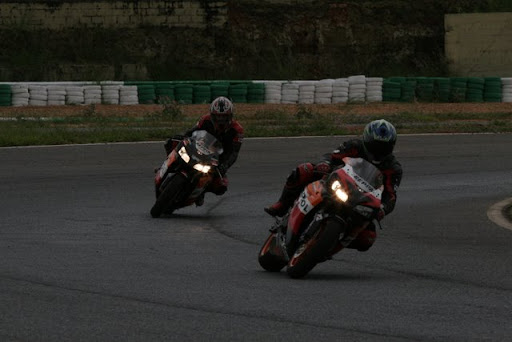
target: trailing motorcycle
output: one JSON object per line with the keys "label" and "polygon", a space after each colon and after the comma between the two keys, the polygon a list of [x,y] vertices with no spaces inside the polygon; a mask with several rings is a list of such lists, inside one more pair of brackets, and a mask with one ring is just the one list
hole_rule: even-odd
{"label": "trailing motorcycle", "polygon": [[270,234],[260,250],[258,260],[261,266],[266,270],[272,272],[278,272],[286,266],[286,273],[293,278],[301,278],[310,272],[318,263],[331,259],[333,255],[351,243],[356,237],[371,221],[377,217],[380,207],[383,188],[382,174],[373,164],[361,158],[353,158],[347,157],[343,159],[344,165],[337,168],[327,176],[320,180],[311,183],[307,185],[288,213],[282,218],[278,218],[270,230]]}
{"label": "trailing motorcycle", "polygon": [[155,185],[156,201],[152,207],[150,212],[152,217],[159,217],[162,213],[170,214],[177,209],[191,205],[201,196],[203,196],[206,189],[213,179],[216,171],[218,174],[219,156],[223,153],[222,145],[213,135],[204,130],[193,131],[192,136],[173,140],[173,149],[161,166],[156,172],[154,181]]}

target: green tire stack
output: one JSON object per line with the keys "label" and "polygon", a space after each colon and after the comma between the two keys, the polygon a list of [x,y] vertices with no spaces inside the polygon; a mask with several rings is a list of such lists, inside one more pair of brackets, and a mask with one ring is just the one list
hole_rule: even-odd
{"label": "green tire stack", "polygon": [[441,77],[437,77],[433,78],[434,81],[433,100],[439,102],[449,102],[450,100],[450,80],[449,78]]}
{"label": "green tire stack", "polygon": [[0,84],[0,106],[11,106],[12,104],[12,93],[11,86],[9,85]]}
{"label": "green tire stack", "polygon": [[248,87],[247,83],[231,83],[229,87],[229,98],[235,103],[247,103],[247,99]]}
{"label": "green tire stack", "polygon": [[210,85],[211,91],[211,98],[212,100],[220,96],[229,97],[229,88],[230,84],[227,82],[215,82]]}
{"label": "green tire stack", "polygon": [[497,77],[486,77],[488,78],[484,78],[484,86],[483,97],[485,102],[501,102],[502,100],[502,83],[501,78]]}
{"label": "green tire stack", "polygon": [[156,97],[155,88],[154,84],[150,84],[148,83],[140,84],[141,83],[137,84],[137,88],[139,104],[154,104],[156,101]]}
{"label": "green tire stack", "polygon": [[175,96],[174,91],[175,85],[170,82],[160,82],[155,84],[155,88],[156,102],[159,104],[167,104],[171,103],[175,101]]}
{"label": "green tire stack", "polygon": [[483,78],[473,77],[468,78],[468,79],[466,95],[466,101],[469,102],[483,102],[484,100],[483,91],[484,93],[484,85],[485,81]]}
{"label": "green tire stack", "polygon": [[247,102],[250,103],[264,103],[265,97],[265,84],[263,83],[249,83],[247,87]]}
{"label": "green tire stack", "polygon": [[211,101],[212,94],[210,85],[200,84],[198,84],[193,86],[193,103],[195,104],[199,104],[210,103]]}
{"label": "green tire stack", "polygon": [[454,77],[450,79],[450,102],[458,103],[460,102],[464,102],[466,101],[466,97],[467,85],[468,79],[464,77]]}
{"label": "green tire stack", "polygon": [[383,101],[394,102],[400,101],[402,94],[402,82],[405,82],[405,78],[401,79],[395,77],[393,78],[384,79],[382,87]]}
{"label": "green tire stack", "polygon": [[416,89],[416,93],[418,101],[423,102],[432,102],[434,97],[434,79],[427,77],[418,77],[416,78],[417,84]]}
{"label": "green tire stack", "polygon": [[400,101],[403,102],[413,102],[416,98],[416,93],[418,82],[416,78],[405,78],[401,83],[401,92]]}
{"label": "green tire stack", "polygon": [[194,85],[190,83],[177,83],[174,88],[175,100],[180,104],[192,104],[193,102],[193,97]]}

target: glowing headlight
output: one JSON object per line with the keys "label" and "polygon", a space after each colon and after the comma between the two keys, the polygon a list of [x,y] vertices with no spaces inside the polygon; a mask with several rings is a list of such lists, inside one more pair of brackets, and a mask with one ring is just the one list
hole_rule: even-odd
{"label": "glowing headlight", "polygon": [[346,202],[348,199],[348,195],[341,187],[341,183],[337,180],[332,183],[331,188],[339,199],[344,202]]}
{"label": "glowing headlight", "polygon": [[211,167],[209,165],[197,164],[196,164],[192,167],[195,169],[199,171],[204,173],[208,173],[209,172]]}
{"label": "glowing headlight", "polygon": [[190,158],[185,148],[186,147],[182,147],[178,152],[182,159],[187,163],[190,161]]}

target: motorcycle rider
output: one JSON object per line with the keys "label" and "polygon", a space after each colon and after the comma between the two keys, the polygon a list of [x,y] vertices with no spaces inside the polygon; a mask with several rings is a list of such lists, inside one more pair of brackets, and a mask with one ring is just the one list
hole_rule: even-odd
{"label": "motorcycle rider", "polygon": [[[234,107],[232,102],[226,97],[221,96],[214,99],[211,103],[209,109],[209,113],[200,117],[196,125],[182,135],[174,136],[167,140],[164,146],[168,156],[176,146],[185,136],[190,137],[194,131],[200,130],[204,130],[216,137],[223,147],[223,152],[220,157],[218,168],[218,172],[211,183],[205,191],[211,192],[217,195],[222,195],[227,191],[228,181],[226,174],[227,170],[234,164],[237,159],[242,143],[244,134],[244,130],[241,124],[233,118],[234,112]],[[204,202],[204,193],[196,201],[196,206],[201,206]]]}
{"label": "motorcycle rider", "polygon": [[[306,185],[327,175],[334,169],[343,164],[343,157],[360,157],[372,163],[382,172],[384,188],[381,201],[381,208],[377,218],[379,222],[384,216],[390,214],[394,209],[397,197],[396,193],[402,178],[402,168],[393,153],[397,138],[395,127],[388,121],[381,119],[372,121],[366,125],[363,132],[362,139],[351,139],[346,141],[331,153],[327,153],[319,163],[304,163],[299,165],[288,177],[278,201],[270,206],[263,209],[272,216],[284,216],[292,206],[295,200],[300,194]],[[346,247],[356,249],[360,251],[367,251],[373,244],[376,238],[375,225],[371,222],[364,222],[360,228],[355,230],[352,242]],[[340,250],[343,246],[339,246],[333,254]]]}

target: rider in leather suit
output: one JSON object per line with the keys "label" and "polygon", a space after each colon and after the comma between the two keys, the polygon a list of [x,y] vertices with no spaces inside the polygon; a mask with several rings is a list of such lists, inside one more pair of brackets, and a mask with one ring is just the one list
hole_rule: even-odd
{"label": "rider in leather suit", "polygon": [[[284,216],[291,207],[306,185],[327,175],[335,168],[343,163],[342,158],[347,157],[360,157],[373,163],[383,173],[384,189],[381,202],[381,209],[377,219],[380,221],[386,215],[390,214],[394,209],[397,197],[396,193],[402,178],[402,167],[395,157],[393,151],[397,138],[396,130],[392,124],[385,120],[374,120],[365,126],[362,139],[352,139],[345,142],[332,152],[325,154],[323,160],[318,163],[308,163],[300,164],[288,177],[279,200],[264,210],[272,216]],[[370,222],[354,239],[348,247],[363,251],[368,250],[373,244],[376,238],[375,225]]]}
{"label": "rider in leather suit", "polygon": [[[237,120],[233,119],[234,107],[232,102],[227,98],[222,96],[213,100],[210,106],[209,114],[202,116],[194,126],[183,135],[190,137],[195,130],[205,130],[216,137],[223,146],[223,152],[220,157],[218,169],[220,174],[215,177],[213,181],[206,190],[220,196],[227,191],[228,181],[226,174],[227,170],[234,164],[237,159],[243,141],[244,133],[244,129]],[[183,136],[173,136],[164,144],[167,154],[171,153],[177,142],[183,139]],[[198,207],[204,203],[204,194],[195,201]]]}

